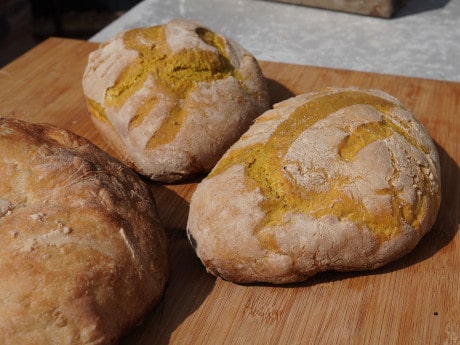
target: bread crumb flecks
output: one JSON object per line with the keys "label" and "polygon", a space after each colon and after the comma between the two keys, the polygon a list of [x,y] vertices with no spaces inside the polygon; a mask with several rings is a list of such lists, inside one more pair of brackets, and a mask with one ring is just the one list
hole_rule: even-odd
{"label": "bread crumb flecks", "polygon": [[[47,233],[25,239],[24,243],[20,251],[23,252],[30,252],[36,249],[40,246],[53,246],[60,247],[66,244],[73,243],[77,240],[70,235],[72,229],[68,226],[59,225],[63,223],[58,223],[58,228],[56,229],[52,229]],[[18,231],[17,234],[13,237],[17,237]]]}
{"label": "bread crumb flecks", "polygon": [[31,218],[36,221],[43,221],[43,220],[45,216],[45,214],[41,212],[38,213],[30,215]]}
{"label": "bread crumb flecks", "polygon": [[9,201],[4,199],[0,199],[0,217],[11,214],[11,209],[12,205]]}
{"label": "bread crumb flecks", "polygon": [[33,238],[28,238],[24,243],[24,245],[20,251],[23,252],[30,252],[36,248],[38,244],[37,241],[37,239]]}

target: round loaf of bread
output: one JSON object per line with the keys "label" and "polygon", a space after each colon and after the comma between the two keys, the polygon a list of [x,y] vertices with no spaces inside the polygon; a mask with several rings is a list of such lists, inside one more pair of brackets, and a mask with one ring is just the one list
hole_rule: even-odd
{"label": "round loaf of bread", "polygon": [[166,236],[158,217],[153,197],[137,174],[84,139],[69,132],[49,125],[34,124],[0,117],[0,242],[0,344],[112,344],[131,327],[136,325],[162,296],[169,271]]}
{"label": "round loaf of bread", "polygon": [[231,281],[243,283],[259,282],[284,283],[301,281],[321,271],[330,270],[342,271],[375,269],[411,251],[421,238],[433,226],[440,204],[440,165],[435,145],[420,123],[394,98],[380,91],[351,88],[347,89],[331,89],[316,93],[303,94],[281,102],[258,118],[255,123],[226,153],[207,177],[199,185],[192,197],[187,227],[190,240],[195,247],[197,254],[209,272]]}
{"label": "round loaf of bread", "polygon": [[254,119],[270,107],[267,83],[255,58],[237,43],[211,31],[195,21],[177,19],[162,25],[133,29],[120,33],[90,54],[83,78],[83,87],[91,117],[102,135],[115,149],[121,160],[132,166],[140,173],[156,181],[166,183],[183,181],[209,171],[223,154],[248,128]]}

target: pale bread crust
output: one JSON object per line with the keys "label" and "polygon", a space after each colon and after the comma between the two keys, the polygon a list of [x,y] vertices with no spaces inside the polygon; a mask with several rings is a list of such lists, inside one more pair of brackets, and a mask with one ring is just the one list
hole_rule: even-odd
{"label": "pale bread crust", "polygon": [[87,140],[67,131],[48,125],[33,124],[14,119],[0,118],[0,234],[0,344],[107,344],[116,342],[121,335],[137,324],[162,296],[169,272],[166,236],[158,217],[153,197],[147,187],[134,172],[97,148]]}
{"label": "pale bread crust", "polygon": [[[351,195],[362,200],[365,207],[374,212],[390,208],[391,200],[382,190],[392,188],[399,191],[397,197],[409,204],[417,204],[417,195],[426,195],[427,209],[420,217],[420,227],[416,229],[402,221],[398,234],[384,241],[366,228],[361,229],[351,220],[327,214],[318,219],[307,212],[285,212],[282,224],[266,225],[260,229],[258,225],[266,214],[261,205],[265,197],[257,187],[248,185],[244,165],[237,164],[202,181],[198,186],[191,200],[187,231],[199,257],[209,272],[228,280],[241,283],[266,282],[279,284],[302,281],[321,271],[332,270],[342,271],[375,269],[392,261],[411,251],[419,241],[431,228],[436,218],[440,202],[440,168],[437,150],[429,135],[415,118],[394,98],[380,91],[351,89],[383,97],[399,106],[391,114],[410,120],[410,127],[406,128],[419,144],[427,148],[427,154],[394,135],[374,142],[361,150],[352,162],[343,162],[337,157],[338,146],[345,134],[339,129],[347,125],[357,127],[364,122],[376,120],[380,113],[366,105],[356,105],[337,111],[304,131],[292,144],[286,154],[286,162],[298,162],[294,164],[285,163],[285,170],[301,189],[320,191],[328,186],[323,180],[339,175],[349,177],[352,182],[344,187]],[[343,90],[331,88],[323,92],[300,95],[275,105],[274,109],[266,112],[256,122],[224,155],[223,160],[233,152],[259,142],[266,142],[278,126],[297,108],[315,98]],[[261,245],[261,237],[274,239],[276,251]],[[430,181],[429,187],[421,183],[422,178]],[[327,177],[318,172],[326,172]]]}
{"label": "pale bread crust", "polygon": [[[113,146],[121,159],[142,174],[156,181],[166,183],[183,181],[209,171],[226,150],[246,131],[255,118],[269,108],[269,96],[267,83],[257,62],[252,55],[237,43],[224,37],[226,56],[241,77],[240,81],[233,77],[201,83],[182,100],[165,93],[161,86],[161,82],[152,77],[147,79],[143,87],[129,98],[120,109],[104,107],[109,124],[91,115],[93,121],[107,142]],[[106,91],[114,85],[122,71],[139,57],[139,53],[124,46],[123,38],[125,33],[121,32],[90,54],[82,81],[85,96],[104,106]],[[190,20],[177,19],[164,24],[168,46],[174,52],[184,49],[199,50],[216,50],[203,42],[197,33],[197,29],[205,27],[200,23]],[[148,142],[178,103],[187,113],[186,119],[174,140],[155,148],[148,148]],[[158,102],[144,119],[141,125],[135,128],[129,128],[130,122],[144,102],[153,97],[157,98]]]}

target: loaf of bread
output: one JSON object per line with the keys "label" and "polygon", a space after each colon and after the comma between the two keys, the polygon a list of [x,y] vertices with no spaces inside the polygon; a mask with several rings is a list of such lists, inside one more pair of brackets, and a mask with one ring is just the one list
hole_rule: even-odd
{"label": "loaf of bread", "polygon": [[0,341],[1,345],[54,344],[112,344],[125,332],[137,324],[162,296],[169,271],[166,236],[159,220],[152,195],[136,173],[103,152],[85,139],[69,132],[49,125],[34,124],[7,118],[0,118],[0,239]]}
{"label": "loaf of bread", "polygon": [[440,205],[440,166],[436,147],[421,123],[393,97],[380,91],[351,88],[343,89],[331,89],[300,95],[279,103],[259,117],[247,132],[225,154],[208,176],[198,186],[191,200],[187,231],[199,257],[209,272],[231,281],[242,283],[260,282],[283,283],[302,281],[321,271],[330,270],[342,271],[375,269],[411,251],[433,225]]}
{"label": "loaf of bread", "polygon": [[196,21],[177,19],[161,25],[133,29],[120,33],[90,54],[82,82],[91,118],[104,138],[115,150],[122,161],[132,166],[140,173],[156,181],[166,183],[183,181],[208,172],[222,155],[248,128],[255,118],[269,108],[269,97],[267,83],[255,58],[237,43],[211,31]]}

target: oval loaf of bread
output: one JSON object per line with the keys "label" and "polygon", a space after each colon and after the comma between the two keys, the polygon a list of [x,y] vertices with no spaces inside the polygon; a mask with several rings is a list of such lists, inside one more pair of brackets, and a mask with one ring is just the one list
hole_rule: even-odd
{"label": "oval loaf of bread", "polygon": [[259,282],[284,283],[301,281],[323,270],[365,270],[377,268],[411,251],[434,223],[440,204],[440,168],[437,150],[432,140],[420,123],[394,98],[380,91],[351,88],[331,89],[316,93],[303,94],[280,103],[257,119],[255,123],[226,153],[207,177],[199,185],[191,200],[189,219],[187,224],[189,237],[199,257],[209,272],[228,280],[242,283]]}
{"label": "oval loaf of bread", "polygon": [[49,125],[33,124],[14,119],[0,118],[0,242],[0,341],[2,345],[33,344],[112,344],[131,327],[135,326],[162,296],[169,271],[166,235],[160,223],[152,195],[137,174],[100,150],[85,139],[69,132]]}
{"label": "oval loaf of bread", "polygon": [[177,19],[162,25],[132,29],[117,35],[90,54],[83,78],[83,87],[92,119],[102,135],[115,149],[121,159],[142,174],[160,182],[168,183],[181,181],[208,172],[222,155],[248,128],[254,119],[269,108],[269,95],[266,81],[255,58],[237,43],[209,30],[196,21]]}

